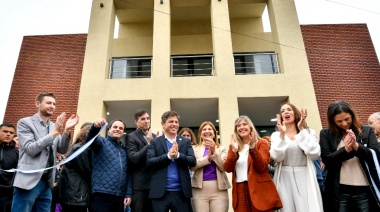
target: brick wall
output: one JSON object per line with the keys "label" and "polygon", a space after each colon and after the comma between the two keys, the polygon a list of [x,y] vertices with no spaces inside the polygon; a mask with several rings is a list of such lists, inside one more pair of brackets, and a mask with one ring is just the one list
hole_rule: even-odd
{"label": "brick wall", "polygon": [[70,114],[76,113],[85,50],[87,34],[73,34],[69,35],[55,35],[33,36],[25,36],[23,40],[12,84],[3,122],[9,122],[15,125],[20,118],[31,116],[36,113],[35,102],[35,98],[41,91],[46,91],[55,93],[57,97],[56,104],[56,111],[52,118],[54,122],[56,118],[61,112],[66,112],[68,118]]}
{"label": "brick wall", "polygon": [[362,123],[366,123],[369,115],[374,112],[380,111],[380,65],[366,24],[338,24],[334,25],[305,25],[301,26],[304,41],[314,86],[323,127],[327,127],[327,108],[330,103],[337,100],[345,100],[351,104],[357,113]]}

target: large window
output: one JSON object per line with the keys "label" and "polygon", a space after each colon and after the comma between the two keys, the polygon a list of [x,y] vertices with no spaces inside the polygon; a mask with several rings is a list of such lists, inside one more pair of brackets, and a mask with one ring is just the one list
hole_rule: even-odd
{"label": "large window", "polygon": [[210,55],[202,55],[200,56],[173,56],[171,59],[171,66],[172,64],[171,72],[171,76],[174,77],[179,77],[200,76],[212,76],[214,75],[213,68],[213,57]]}
{"label": "large window", "polygon": [[150,78],[151,76],[151,59],[150,57],[148,58],[115,58],[111,60],[110,77],[110,79],[131,78]]}
{"label": "large window", "polygon": [[276,74],[279,72],[278,68],[277,55],[274,53],[253,53],[249,54],[234,54],[235,73],[236,75],[253,74]]}

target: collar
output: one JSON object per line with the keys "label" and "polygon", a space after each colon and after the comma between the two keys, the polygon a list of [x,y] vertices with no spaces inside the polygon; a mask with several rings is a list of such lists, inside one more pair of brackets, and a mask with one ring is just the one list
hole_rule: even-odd
{"label": "collar", "polygon": [[47,120],[46,125],[40,116],[39,116],[37,112],[36,116],[39,122],[44,126],[49,126],[50,124],[50,118]]}
{"label": "collar", "polygon": [[107,136],[107,139],[114,142],[118,143],[122,141],[116,139],[116,138],[109,136]]}
{"label": "collar", "polygon": [[135,129],[138,131],[145,136],[146,136],[146,134],[142,129],[138,128]]}
{"label": "collar", "polygon": [[164,135],[166,140],[173,144],[175,140],[176,141],[177,140],[177,136],[173,139],[172,140],[167,137],[165,133]]}

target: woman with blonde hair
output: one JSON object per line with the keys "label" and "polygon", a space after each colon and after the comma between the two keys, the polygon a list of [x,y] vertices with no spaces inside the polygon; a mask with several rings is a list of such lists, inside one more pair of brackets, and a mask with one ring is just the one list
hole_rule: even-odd
{"label": "woman with blonde hair", "polygon": [[283,204],[282,212],[319,212],[323,211],[321,194],[319,188],[316,176],[316,172],[313,160],[318,159],[320,155],[320,149],[316,135],[314,130],[307,127],[306,119],[307,115],[307,110],[302,108],[300,112],[292,103],[284,103],[281,107],[280,114],[277,114],[277,131],[272,134],[271,139],[271,145],[270,154],[271,158],[277,162],[275,173],[273,179],[275,183]]}
{"label": "woman with blonde hair", "polygon": [[224,161],[226,160],[227,148],[219,144],[217,132],[215,127],[210,121],[205,121],[200,126],[198,134],[199,139],[199,143],[193,147],[195,156],[197,160],[196,166],[192,167],[190,171],[194,171],[192,178],[192,191],[193,193],[192,202],[193,212],[199,212],[207,211],[214,212],[227,212],[229,203],[228,194],[228,189],[231,187],[223,167]]}
{"label": "woman with blonde hair", "polygon": [[260,138],[251,120],[246,116],[241,116],[235,120],[234,133],[231,137],[231,143],[228,151],[228,155],[224,165],[225,171],[233,173],[232,178],[232,206],[235,212],[254,212],[263,211],[268,212],[283,207],[276,189],[268,171],[268,164],[270,161],[268,141]]}

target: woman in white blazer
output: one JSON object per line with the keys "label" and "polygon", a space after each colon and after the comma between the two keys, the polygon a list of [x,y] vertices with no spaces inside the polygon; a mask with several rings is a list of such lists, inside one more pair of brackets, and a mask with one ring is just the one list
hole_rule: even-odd
{"label": "woman in white blazer", "polygon": [[318,159],[320,155],[320,147],[314,130],[307,127],[306,119],[307,115],[307,111],[303,109],[299,110],[291,103],[284,103],[281,107],[280,114],[277,114],[277,131],[271,135],[271,145],[270,154],[271,158],[277,162],[274,178],[273,178],[282,202],[283,208],[278,211],[285,212],[319,212],[323,211],[322,200],[321,195],[316,177],[316,173],[313,160]]}

